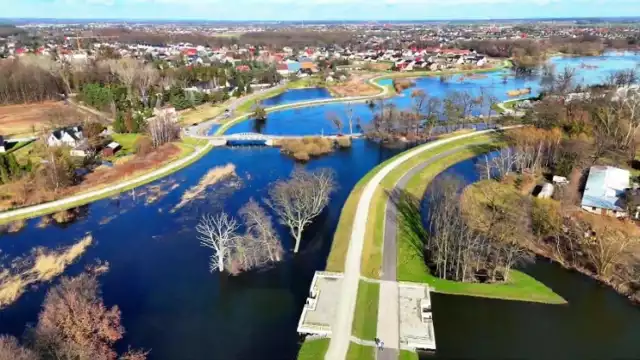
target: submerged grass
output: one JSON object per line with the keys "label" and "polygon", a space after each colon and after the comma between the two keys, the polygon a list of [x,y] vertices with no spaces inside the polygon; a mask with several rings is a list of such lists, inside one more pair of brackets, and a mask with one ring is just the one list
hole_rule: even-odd
{"label": "submerged grass", "polygon": [[40,248],[36,249],[31,256],[26,259],[19,259],[18,263],[12,263],[10,268],[4,268],[0,269],[0,308],[6,307],[18,299],[26,290],[30,286],[38,283],[50,281],[57,276],[63,273],[67,266],[72,263],[83,254],[92,243],[93,239],[91,235],[86,235],[83,239],[67,248],[56,251],[50,251]]}
{"label": "submerged grass", "polygon": [[170,212],[174,212],[194,200],[203,198],[206,194],[207,188],[229,177],[236,175],[235,171],[236,167],[232,164],[226,164],[228,165],[215,167],[207,172],[200,180],[198,184],[185,191],[180,201]]}

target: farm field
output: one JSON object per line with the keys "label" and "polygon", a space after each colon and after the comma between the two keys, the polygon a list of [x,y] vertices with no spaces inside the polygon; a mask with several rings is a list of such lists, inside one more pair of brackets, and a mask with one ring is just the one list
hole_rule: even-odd
{"label": "farm field", "polygon": [[66,105],[63,101],[47,101],[38,103],[8,105],[0,106],[0,135],[7,137],[26,136],[52,125],[60,125],[71,124],[86,120],[87,114],[77,109],[70,105]]}

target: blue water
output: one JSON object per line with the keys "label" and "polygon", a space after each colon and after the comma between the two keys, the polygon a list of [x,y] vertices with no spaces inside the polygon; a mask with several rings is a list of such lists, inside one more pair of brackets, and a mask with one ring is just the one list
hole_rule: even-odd
{"label": "blue water", "polygon": [[[18,256],[28,255],[36,246],[52,249],[73,244],[90,231],[95,242],[78,261],[67,269],[66,275],[77,274],[98,258],[110,263],[110,270],[99,278],[106,304],[120,306],[126,334],[121,344],[152,349],[151,359],[177,359],[181,360],[212,359],[294,359],[298,350],[297,323],[314,271],[324,268],[342,206],[355,183],[371,169],[400,150],[385,149],[364,140],[355,140],[351,149],[342,150],[299,166],[275,148],[260,147],[216,148],[192,165],[154,184],[136,189],[135,196],[131,192],[123,194],[118,198],[98,201],[85,208],[86,216],[64,227],[50,225],[43,229],[37,228],[38,219],[28,221],[27,227],[18,233],[0,235],[3,265]],[[194,229],[201,215],[224,210],[235,217],[240,207],[252,198],[262,202],[271,183],[286,176],[297,166],[309,169],[332,168],[339,186],[328,207],[305,232],[300,253],[294,256],[289,252],[285,261],[271,268],[235,276],[208,273],[210,250],[199,245]],[[35,322],[48,285],[42,285],[36,290],[29,289],[16,303],[0,312],[0,332],[21,336],[27,323]],[[185,190],[194,185],[210,168],[233,162],[240,181],[225,182],[208,189],[206,199],[197,200],[174,213],[169,212],[179,201]],[[145,192],[155,184],[169,188],[172,184],[179,184],[177,188],[153,204],[145,204]],[[277,224],[273,221],[287,251],[293,247],[286,230]],[[110,216],[116,217],[110,222],[100,226],[101,221]]]}
{"label": "blue water", "polygon": [[[499,101],[510,99],[506,92],[513,90],[531,88],[531,93],[524,96],[537,96],[541,90],[538,77],[516,77],[508,70],[479,74],[473,76],[455,75],[443,83],[439,77],[426,77],[415,79],[416,86],[405,90],[397,96],[386,101],[395,104],[400,110],[410,110],[412,104],[411,93],[418,89],[425,91],[429,96],[441,98],[454,91],[468,93],[474,98],[480,96],[481,92],[492,95]],[[333,113],[338,114],[345,120],[345,104],[335,103],[297,109],[291,109],[270,113],[266,122],[256,123],[255,119],[242,122],[230,128],[227,133],[259,132],[274,135],[313,135],[343,133],[348,133],[349,129],[347,123],[339,132],[327,118]],[[610,53],[601,57],[572,58],[558,57],[551,59],[551,63],[555,65],[557,71],[561,71],[566,67],[576,68],[577,75],[576,79],[580,84],[589,85],[600,83],[610,74],[615,71],[635,68],[640,61],[640,55],[628,53],[624,55]],[[356,117],[363,126],[370,122],[373,117],[374,111],[366,103],[357,103],[352,105]],[[583,61],[590,65],[598,65],[595,69],[579,68]],[[390,84],[391,80],[386,79],[379,83],[383,85]],[[485,110],[477,109],[476,114],[481,111],[486,114]],[[317,98],[310,96],[309,100]],[[289,94],[285,92],[282,96]]]}
{"label": "blue water", "polygon": [[[640,359],[640,344],[637,340],[637,335],[640,331],[640,309],[622,296],[588,277],[564,270],[561,266],[540,258],[536,262],[520,269],[543,283],[566,300],[568,305],[551,305],[440,294],[433,294],[434,321],[437,343],[436,359],[616,359]],[[479,180],[478,165],[484,161],[484,155],[454,164],[437,176],[432,184],[453,179],[465,187]],[[430,186],[422,200],[421,211],[424,217],[428,212]]]}
{"label": "blue water", "polygon": [[284,92],[276,96],[263,100],[261,103],[263,106],[268,107],[279,105],[295,103],[296,102],[305,101],[311,99],[322,99],[331,98],[330,92],[325,88],[302,88],[300,89],[291,89]]}

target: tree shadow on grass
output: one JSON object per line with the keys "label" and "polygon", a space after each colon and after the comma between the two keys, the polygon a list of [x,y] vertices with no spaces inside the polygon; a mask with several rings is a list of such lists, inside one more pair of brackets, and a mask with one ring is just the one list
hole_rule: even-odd
{"label": "tree shadow on grass", "polygon": [[420,199],[405,190],[396,188],[392,191],[388,191],[387,195],[397,210],[397,218],[396,218],[398,229],[403,236],[398,241],[406,242],[410,247],[414,253],[419,255],[424,258],[424,243],[428,235],[426,230],[423,225],[420,207]]}

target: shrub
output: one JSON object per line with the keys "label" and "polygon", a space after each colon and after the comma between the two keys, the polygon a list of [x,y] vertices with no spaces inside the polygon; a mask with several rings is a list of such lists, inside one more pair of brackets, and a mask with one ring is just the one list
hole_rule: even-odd
{"label": "shrub", "polygon": [[350,137],[339,137],[336,139],[336,143],[339,148],[350,148],[352,145],[352,141]]}
{"label": "shrub", "polygon": [[134,145],[135,152],[138,156],[139,155],[143,156],[152,152],[153,148],[153,143],[151,139],[149,137],[145,136],[141,136],[141,137],[137,139]]}

